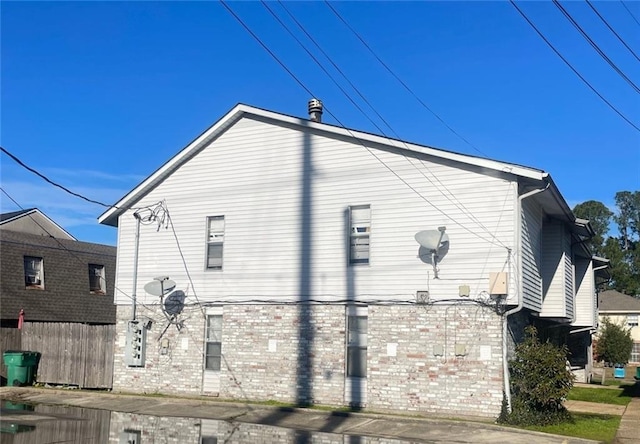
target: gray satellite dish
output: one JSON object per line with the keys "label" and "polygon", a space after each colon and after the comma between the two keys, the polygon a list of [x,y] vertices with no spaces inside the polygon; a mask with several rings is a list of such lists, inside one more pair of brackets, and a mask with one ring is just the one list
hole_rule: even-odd
{"label": "gray satellite dish", "polygon": [[417,242],[423,247],[428,250],[433,252],[437,252],[443,245],[445,243],[449,241],[448,235],[444,232],[446,227],[441,227],[437,230],[426,230],[418,232],[414,237]]}
{"label": "gray satellite dish", "polygon": [[[427,230],[421,231],[415,234],[414,238],[420,245],[419,256],[423,262],[426,262],[424,258],[426,255],[429,259],[427,260],[432,264],[434,272],[434,277],[438,280],[438,271],[437,264],[448,251],[449,247],[449,239],[447,234],[445,233],[446,227],[442,226],[435,230]],[[426,250],[427,255],[423,253],[422,249]]]}
{"label": "gray satellite dish", "polygon": [[163,280],[154,280],[146,284],[144,288],[146,292],[152,295],[161,297],[173,291],[176,286],[176,282],[169,279]]}
{"label": "gray satellite dish", "polygon": [[184,307],[184,302],[186,298],[186,294],[181,290],[176,290],[169,295],[164,302],[164,310],[168,315],[173,316],[179,315],[183,311]]}

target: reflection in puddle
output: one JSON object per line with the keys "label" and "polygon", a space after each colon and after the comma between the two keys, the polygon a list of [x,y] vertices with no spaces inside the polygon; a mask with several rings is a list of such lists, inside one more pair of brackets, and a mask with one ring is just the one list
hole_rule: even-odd
{"label": "reflection in puddle", "polygon": [[56,443],[91,444],[219,444],[257,444],[261,443],[276,444],[396,444],[409,443],[402,440],[341,435],[333,433],[302,431],[273,426],[225,421],[188,418],[163,417],[71,407],[18,404],[3,402],[0,420],[2,434],[0,440],[3,444],[45,444]]}

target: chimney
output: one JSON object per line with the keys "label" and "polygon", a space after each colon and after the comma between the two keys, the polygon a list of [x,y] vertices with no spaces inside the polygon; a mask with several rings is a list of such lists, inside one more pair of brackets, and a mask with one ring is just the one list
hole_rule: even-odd
{"label": "chimney", "polygon": [[314,122],[321,122],[321,118],[323,110],[323,106],[322,101],[314,98],[314,99],[309,100],[308,105],[308,111],[310,120]]}

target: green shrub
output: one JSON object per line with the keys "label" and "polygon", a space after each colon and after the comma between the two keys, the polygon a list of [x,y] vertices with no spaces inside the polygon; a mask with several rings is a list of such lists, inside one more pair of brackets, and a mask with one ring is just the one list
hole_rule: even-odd
{"label": "green shrub", "polygon": [[511,412],[506,411],[506,401],[498,421],[509,424],[520,425],[547,425],[571,421],[571,416],[562,404],[573,384],[573,376],[567,365],[567,358],[568,350],[566,346],[559,347],[549,342],[541,343],[538,338],[535,327],[530,326],[525,329],[525,340],[516,346],[514,359],[510,363],[511,389],[512,393]]}

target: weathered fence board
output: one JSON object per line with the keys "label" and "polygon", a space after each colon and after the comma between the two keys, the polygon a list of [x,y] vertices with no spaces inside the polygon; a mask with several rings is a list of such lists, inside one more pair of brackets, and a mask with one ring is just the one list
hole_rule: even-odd
{"label": "weathered fence board", "polygon": [[54,384],[75,385],[84,388],[112,388],[113,358],[113,343],[115,336],[115,325],[89,325],[74,323],[46,323],[26,322],[23,327],[22,334],[22,350],[39,351],[41,355],[37,373],[37,382]]}
{"label": "weathered fence board", "polygon": [[[21,350],[22,346],[21,339],[21,331],[16,328],[0,328],[0,351],[2,352],[10,350]],[[4,380],[7,376],[7,368],[4,363],[4,359],[3,358],[0,367],[0,374]]]}

